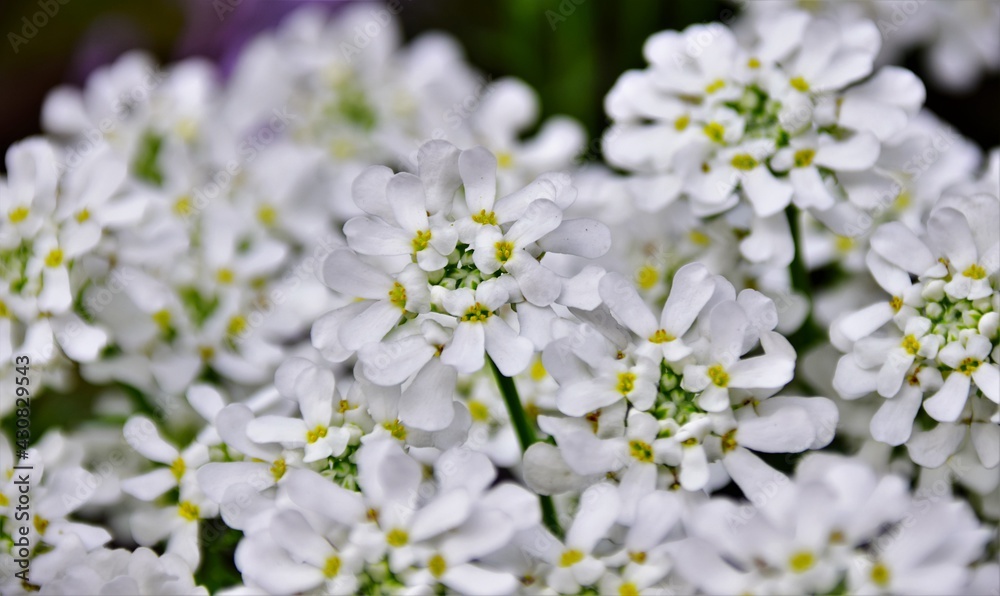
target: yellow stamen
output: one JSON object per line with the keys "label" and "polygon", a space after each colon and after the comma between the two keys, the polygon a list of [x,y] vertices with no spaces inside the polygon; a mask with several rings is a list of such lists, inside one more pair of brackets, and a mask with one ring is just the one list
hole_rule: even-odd
{"label": "yellow stamen", "polygon": [[631,372],[622,372],[618,374],[617,391],[624,396],[626,396],[633,391],[635,387],[636,375]]}
{"label": "yellow stamen", "polygon": [[974,263],[967,268],[963,271],[962,275],[971,279],[978,280],[984,279],[987,274],[985,268],[978,264]]}
{"label": "yellow stamen", "polygon": [[658,344],[667,343],[676,340],[676,337],[670,334],[663,329],[658,329],[653,335],[648,338],[651,343]]}
{"label": "yellow stamen", "polygon": [[495,244],[496,252],[496,259],[501,263],[506,263],[513,255],[515,248],[513,243],[508,241],[499,241]]}
{"label": "yellow stamen", "polygon": [[198,506],[188,501],[183,501],[178,506],[178,512],[181,517],[189,521],[195,521],[199,519],[200,510]]}
{"label": "yellow stamen", "polygon": [[412,246],[415,253],[426,249],[432,237],[432,234],[430,230],[421,230],[417,231],[412,241]]}
{"label": "yellow stamen", "polygon": [[796,150],[794,157],[794,163],[796,168],[803,168],[811,165],[815,156],[816,152],[814,149],[808,148]]}
{"label": "yellow stamen", "polygon": [[332,555],[327,558],[324,564],[323,571],[324,576],[328,579],[332,579],[338,575],[341,565],[341,560],[336,555]]}
{"label": "yellow stamen", "polygon": [[716,79],[705,87],[705,91],[707,94],[711,94],[721,89],[725,86],[725,81],[721,79]]}
{"label": "yellow stamen", "polygon": [[721,365],[714,365],[708,369],[707,374],[711,380],[716,386],[724,388],[728,386],[729,380],[729,375]]}
{"label": "yellow stamen", "polygon": [[562,553],[559,563],[560,567],[569,567],[581,561],[585,558],[585,554],[581,551],[576,549],[568,549]]}
{"label": "yellow stamen", "polygon": [[405,287],[398,282],[394,282],[392,288],[388,293],[390,303],[399,308],[405,310],[407,299],[407,293]]}
{"label": "yellow stamen", "polygon": [[471,215],[471,219],[475,222],[482,225],[497,225],[497,221],[495,213],[492,211],[487,212],[484,208],[479,213]]}
{"label": "yellow stamen", "polygon": [[746,153],[742,154],[738,154],[733,157],[730,164],[735,168],[740,170],[747,171],[751,170],[758,166],[759,162],[752,155]]}
{"label": "yellow stamen", "polygon": [[8,211],[8,216],[11,222],[15,224],[19,223],[27,218],[30,213],[30,209],[25,206],[20,206],[15,208]]}
{"label": "yellow stamen", "polygon": [[395,528],[386,534],[386,542],[391,546],[399,548],[406,545],[409,539],[408,534],[405,530]]}
{"label": "yellow stamen", "polygon": [[711,122],[703,127],[703,133],[713,141],[718,143],[722,143],[725,135],[725,128],[723,125],[716,122]]}
{"label": "yellow stamen", "polygon": [[179,457],[173,461],[170,466],[170,470],[177,481],[180,481],[186,471],[186,464],[182,457]]}
{"label": "yellow stamen", "polygon": [[638,461],[646,463],[649,463],[653,461],[653,450],[652,446],[645,442],[638,440],[632,440],[629,444],[630,455]]}
{"label": "yellow stamen", "polygon": [[801,92],[807,92],[810,88],[809,84],[803,77],[799,76],[799,77],[792,78],[789,82],[792,87],[797,90]]}
{"label": "yellow stamen", "polygon": [[439,554],[435,554],[428,562],[428,569],[434,578],[439,578],[444,574],[447,569],[447,564],[444,558]]}
{"label": "yellow stamen", "polygon": [[45,264],[47,267],[54,268],[60,266],[63,262],[63,251],[58,248],[53,248],[48,254],[45,258]]}
{"label": "yellow stamen", "polygon": [[472,305],[462,317],[462,321],[473,322],[485,322],[493,313],[486,307],[477,302],[473,306]]}
{"label": "yellow stamen", "polygon": [[901,346],[905,351],[912,355],[916,355],[920,349],[921,345],[919,341],[912,334],[904,336]]}
{"label": "yellow stamen", "polygon": [[222,284],[232,284],[235,278],[235,275],[232,269],[226,268],[220,268],[217,272],[216,277],[217,281]]}
{"label": "yellow stamen", "polygon": [[793,554],[789,559],[789,568],[796,573],[802,573],[812,568],[815,563],[815,557],[810,551],[800,551]]}

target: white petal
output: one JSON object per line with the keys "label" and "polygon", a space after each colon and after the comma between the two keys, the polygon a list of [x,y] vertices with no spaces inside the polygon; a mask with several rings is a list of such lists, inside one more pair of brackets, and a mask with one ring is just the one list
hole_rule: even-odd
{"label": "white petal", "polygon": [[465,521],[471,512],[472,504],[470,496],[463,490],[452,490],[431,501],[415,513],[410,531],[411,538],[415,541],[423,541],[443,533],[456,527]]}
{"label": "white petal", "polygon": [[59,314],[68,310],[72,304],[73,295],[71,290],[68,270],[65,266],[51,267],[46,266],[43,270],[42,275],[43,286],[38,298],[38,307],[40,311]]}
{"label": "white petal", "polygon": [[365,168],[355,179],[352,185],[352,197],[356,205],[368,214],[376,216],[384,220],[392,220],[393,214],[386,197],[386,185],[393,175],[392,170],[386,166],[376,165]]}
{"label": "white petal", "polygon": [[585,553],[590,553],[600,539],[602,539],[618,517],[621,503],[617,490],[609,483],[600,483],[590,487],[581,495],[579,507],[574,520],[566,535],[566,545],[571,548],[579,549]]}
{"label": "white petal", "polygon": [[699,445],[689,447],[683,447],[681,464],[680,481],[682,487],[688,491],[697,491],[703,489],[709,480],[709,469],[707,459],[704,448]]}
{"label": "white petal", "polygon": [[304,421],[300,419],[275,416],[262,416],[251,421],[247,426],[247,434],[250,439],[259,443],[279,442],[283,443],[306,444],[306,434],[309,429]]}
{"label": "white petal", "polygon": [[753,207],[756,214],[762,217],[767,217],[782,211],[790,202],[793,192],[792,186],[785,181],[775,178],[766,167],[757,167],[747,173],[742,182],[743,188]]}
{"label": "white petal", "polygon": [[122,480],[121,487],[123,491],[143,501],[151,501],[163,494],[171,488],[177,485],[177,480],[172,471],[168,468],[160,468],[155,470],[134,478]]}
{"label": "white petal", "polygon": [[895,446],[900,445],[908,441],[911,435],[915,418],[922,402],[923,394],[919,386],[906,384],[895,397],[885,400],[871,420],[870,431],[874,439]]}
{"label": "white petal", "polygon": [[973,444],[983,466],[989,469],[995,469],[1000,462],[1000,426],[993,423],[973,423],[971,426],[971,432]]}
{"label": "white petal", "polygon": [[476,214],[483,210],[492,212],[497,188],[496,179],[497,161],[493,154],[483,147],[476,147],[461,152],[458,161],[458,168],[465,190],[465,197],[471,214]]}
{"label": "white petal", "polygon": [[569,416],[579,417],[612,404],[622,399],[622,395],[610,387],[606,379],[599,378],[587,380],[569,386],[561,386],[556,397],[559,410]]}
{"label": "white petal", "polygon": [[345,525],[357,524],[365,517],[366,506],[360,494],[343,488],[311,470],[294,470],[289,472],[285,486],[290,499],[298,506],[310,511],[320,514],[329,519]]}
{"label": "white petal", "polygon": [[633,285],[620,274],[613,272],[609,272],[600,280],[599,291],[602,299],[615,315],[620,320],[634,332],[642,338],[647,338],[653,335],[657,329],[655,318],[638,294]]}
{"label": "white petal", "polygon": [[130,446],[146,458],[155,462],[171,464],[180,456],[176,448],[169,444],[160,437],[154,423],[145,416],[132,416],[123,427],[123,435]]}
{"label": "white petal", "polygon": [[610,229],[601,222],[587,218],[562,220],[559,227],[538,240],[538,245],[543,251],[561,254],[570,254],[592,259],[600,257],[607,253],[611,246],[612,241]]}
{"label": "white petal", "polygon": [[916,433],[906,444],[910,458],[918,465],[929,468],[937,468],[944,464],[948,457],[955,453],[965,437],[966,429],[963,425],[947,423],[942,423],[930,431]]}
{"label": "white petal", "polygon": [[887,359],[879,371],[878,384],[878,392],[882,397],[890,398],[896,395],[902,385],[906,374],[914,360],[914,356],[900,348],[896,347],[889,351]]}
{"label": "white petal", "polygon": [[802,208],[810,208],[824,211],[834,205],[835,199],[818,171],[814,166],[804,168],[796,168],[790,171],[789,178],[794,188],[796,205]]}
{"label": "white petal", "polygon": [[890,222],[879,227],[871,237],[871,245],[875,252],[887,261],[898,266],[911,273],[922,275],[936,264],[936,260],[931,252],[921,240],[908,228],[900,222]]}
{"label": "white petal", "polygon": [[347,249],[334,250],[324,261],[322,271],[323,281],[328,287],[347,296],[355,298],[378,299],[385,299],[393,285],[393,280],[384,272],[361,260],[355,252]]}
{"label": "white petal", "polygon": [[501,596],[515,592],[520,585],[517,579],[509,573],[490,570],[471,564],[465,564],[448,569],[441,581],[450,588],[460,594],[468,594],[472,596]]}
{"label": "white petal", "polygon": [[461,184],[458,163],[460,156],[460,150],[450,143],[440,140],[433,140],[423,144],[420,148],[418,154],[419,175],[423,181],[426,197],[427,210],[433,214],[450,208],[455,194]]}
{"label": "white petal", "polygon": [[333,408],[333,400],[335,388],[335,379],[333,373],[328,369],[317,367],[311,367],[304,370],[296,377],[294,391],[299,403],[300,410],[305,424],[311,428],[316,425],[328,425],[331,419]]}
{"label": "white petal", "polygon": [[790,382],[794,374],[794,362],[783,357],[766,355],[739,360],[729,367],[727,371],[730,377],[729,386],[739,388],[779,388]]}
{"label": "white petal", "polygon": [[457,377],[455,369],[441,363],[440,359],[431,357],[417,374],[413,381],[402,393],[399,409],[399,420],[408,426],[427,431],[437,431],[446,428],[451,424],[454,412],[452,403]]}
{"label": "white petal", "polygon": [[427,209],[423,186],[421,179],[412,174],[404,172],[394,175],[387,184],[386,193],[389,204],[400,227],[409,232],[428,229]]}
{"label": "white petal", "polygon": [[359,360],[364,363],[364,374],[371,382],[385,386],[400,385],[421,369],[435,354],[436,348],[428,343],[422,334],[416,334],[394,341],[386,341],[368,344],[359,350]]}
{"label": "white petal", "polygon": [[827,144],[821,144],[817,150],[814,159],[815,164],[839,171],[862,171],[871,168],[877,160],[880,150],[880,143],[875,136],[867,132],[862,132],[853,135],[845,141],[837,141]]}
{"label": "white petal", "polygon": [[535,351],[531,341],[518,335],[505,321],[494,315],[483,324],[485,335],[485,348],[501,373],[509,377],[515,376],[527,368]]}
{"label": "white petal", "polygon": [[948,377],[938,392],[924,402],[924,409],[934,419],[943,422],[953,422],[958,419],[967,401],[971,382],[970,377],[954,370]]}
{"label": "white petal", "polygon": [[768,453],[797,453],[808,449],[814,442],[816,433],[806,411],[798,407],[785,406],[763,416],[741,419],[735,437],[738,444],[753,450]]}
{"label": "white petal", "polygon": [[679,338],[687,332],[699,314],[714,294],[715,286],[706,267],[699,263],[691,263],[680,268],[674,276],[670,292],[661,314],[660,323],[661,327],[672,335]]}
{"label": "white petal", "polygon": [[1000,367],[996,364],[988,363],[984,362],[978,366],[972,377],[982,393],[989,399],[995,403],[1000,403]]}
{"label": "white petal", "polygon": [[379,341],[391,330],[396,326],[402,316],[402,310],[387,300],[381,300],[371,303],[365,310],[341,325],[338,336],[343,347],[349,350],[357,350],[368,343]]}
{"label": "white petal", "polygon": [[366,216],[353,218],[344,224],[344,233],[351,248],[361,254],[387,256],[408,254],[412,252],[412,234],[399,228],[388,224],[380,219]]}
{"label": "white petal", "polygon": [[464,322],[458,325],[452,338],[441,354],[441,362],[453,367],[463,374],[470,374],[481,369],[484,365],[485,335],[484,325],[480,323]]}
{"label": "white petal", "polygon": [[536,241],[557,228],[562,221],[562,210],[552,201],[544,199],[531,202],[520,217],[511,227],[505,236],[510,241],[519,246],[524,246]]}

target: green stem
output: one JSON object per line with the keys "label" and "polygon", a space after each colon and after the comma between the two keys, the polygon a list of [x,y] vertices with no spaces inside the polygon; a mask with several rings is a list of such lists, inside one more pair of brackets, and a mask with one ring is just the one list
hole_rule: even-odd
{"label": "green stem", "polygon": [[793,205],[789,205],[785,210],[790,232],[794,242],[794,252],[793,259],[790,265],[790,273],[792,289],[805,297],[808,302],[808,312],[800,328],[787,338],[801,355],[806,350],[823,341],[826,335],[826,331],[820,328],[813,318],[813,293],[808,270],[805,264],[803,252],[803,241],[799,223],[799,209]]}
{"label": "green stem", "polygon": [[[492,359],[486,356],[504,400],[521,447],[522,453],[526,452],[528,448],[538,440],[533,425],[529,420],[525,412],[513,379],[502,374]],[[550,496],[539,495],[543,524],[556,536],[562,539],[563,533],[559,524],[553,502]]]}

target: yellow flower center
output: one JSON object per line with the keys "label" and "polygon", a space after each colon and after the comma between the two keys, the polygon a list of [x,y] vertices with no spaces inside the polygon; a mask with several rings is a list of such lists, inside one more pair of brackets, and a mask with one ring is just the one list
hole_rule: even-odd
{"label": "yellow flower center", "polygon": [[44,534],[49,526],[49,521],[40,515],[36,515],[34,519],[33,524],[36,530],[40,534]]}
{"label": "yellow flower center", "polygon": [[447,571],[447,564],[444,558],[439,554],[435,554],[428,562],[428,569],[434,578],[439,578]]}
{"label": "yellow flower center", "polygon": [[815,156],[816,152],[814,149],[808,148],[797,150],[794,155],[794,163],[796,168],[803,168],[811,165]]}
{"label": "yellow flower center", "polygon": [[383,423],[383,428],[387,430],[393,438],[402,441],[406,439],[407,433],[405,426],[396,418],[394,421]]}
{"label": "yellow flower center", "polygon": [[186,464],[182,457],[178,457],[170,464],[170,469],[174,477],[179,481],[180,481],[186,471]]}
{"label": "yellow flower center", "polygon": [[684,115],[675,120],[674,124],[675,130],[680,131],[685,130],[690,123],[690,116]]}
{"label": "yellow flower center", "polygon": [[476,400],[472,400],[467,403],[472,419],[478,422],[487,422],[490,418],[489,408],[481,402]]}
{"label": "yellow flower center", "polygon": [[479,213],[471,215],[471,219],[475,222],[482,225],[497,225],[497,221],[495,213],[492,211],[487,212],[484,208]]}
{"label": "yellow flower center", "polygon": [[270,466],[269,470],[275,482],[279,481],[284,475],[286,473],[287,467],[286,461],[283,459],[278,459]]}
{"label": "yellow flower center", "polygon": [[76,214],[75,218],[78,223],[83,223],[90,219],[91,215],[88,209],[84,208]]}
{"label": "yellow flower center", "polygon": [[721,79],[716,79],[705,87],[705,91],[707,94],[711,94],[721,89],[725,86],[725,81]]}
{"label": "yellow flower center", "polygon": [[789,82],[792,87],[797,90],[801,92],[806,92],[811,88],[807,82],[803,77],[799,76],[799,77],[792,78]]}
{"label": "yellow flower center", "polygon": [[812,568],[815,563],[815,557],[810,551],[800,551],[793,554],[789,559],[789,568],[796,573],[802,573]]}
{"label": "yellow flower center", "polygon": [[978,280],[984,279],[987,274],[985,268],[978,264],[974,263],[967,268],[963,271],[962,275],[971,279]]}
{"label": "yellow flower center", "polygon": [[693,243],[700,246],[707,246],[711,243],[711,238],[703,232],[698,230],[693,230],[689,232],[689,238],[691,241]]}
{"label": "yellow flower center", "polygon": [[634,552],[629,552],[629,556],[630,560],[636,563],[641,564],[645,563],[647,556],[646,552],[640,551]]}
{"label": "yellow flower center", "polygon": [[272,206],[267,204],[263,204],[258,207],[257,216],[259,221],[266,226],[271,226],[276,222],[277,216],[277,210]]}
{"label": "yellow flower center", "polygon": [[394,282],[392,287],[388,293],[389,297],[390,303],[399,308],[405,310],[407,299],[407,293],[405,287],[398,282]]}
{"label": "yellow flower center", "polygon": [[897,296],[893,296],[889,302],[890,305],[894,312],[899,312],[903,305],[903,301],[901,297]]}
{"label": "yellow flower center", "polygon": [[4,493],[0,493],[0,507],[4,507],[8,506],[10,502],[8,498]]}
{"label": "yellow flower center", "polygon": [[632,440],[629,444],[630,455],[638,461],[646,463],[649,463],[653,461],[653,449],[648,443],[638,440]]}
{"label": "yellow flower center", "polygon": [[711,380],[716,386],[724,388],[728,386],[729,380],[729,375],[722,366],[717,364],[708,369],[707,374]]}
{"label": "yellow flower center", "polygon": [[750,57],[747,62],[747,67],[753,69],[758,69],[761,65],[760,60],[754,57]]}
{"label": "yellow flower center", "polygon": [[663,329],[658,329],[653,335],[648,338],[651,343],[658,344],[667,343],[676,340],[676,337],[670,334]]}
{"label": "yellow flower center", "polygon": [[735,439],[735,429],[728,432],[722,437],[721,444],[722,449],[724,453],[730,452],[736,449],[738,445],[737,441]]}
{"label": "yellow flower center", "polygon": [[513,164],[513,156],[510,152],[502,151],[496,154],[498,167],[503,168],[510,168]]}
{"label": "yellow flower center", "polygon": [[412,246],[415,253],[426,249],[432,237],[432,234],[430,230],[421,230],[417,231],[412,241]]}
{"label": "yellow flower center", "polygon": [[393,547],[401,547],[406,545],[409,539],[408,534],[405,530],[395,528],[386,534],[386,542]]}
{"label": "yellow flower center", "polygon": [[327,436],[328,431],[327,427],[321,425],[317,425],[314,429],[307,431],[306,436],[307,441],[310,445],[318,441],[318,440]]}
{"label": "yellow flower center", "polygon": [[45,258],[45,264],[47,267],[54,268],[60,266],[63,262],[63,251],[58,248],[54,248],[49,252]]}
{"label": "yellow flower center", "polygon": [[242,315],[234,315],[229,321],[227,328],[227,334],[231,336],[240,336],[247,330],[248,326],[247,320]]}
{"label": "yellow flower center", "polygon": [[496,259],[501,263],[505,263],[512,258],[515,248],[513,243],[508,241],[499,241],[495,244],[496,252]]}
{"label": "yellow flower center", "polygon": [[166,309],[161,309],[150,316],[160,329],[165,331],[169,328],[171,320],[171,313]]}
{"label": "yellow flower center", "polygon": [[327,558],[324,564],[323,571],[324,576],[328,579],[332,579],[338,575],[341,565],[341,560],[336,555],[332,555]]}
{"label": "yellow flower center", "polygon": [[960,372],[970,377],[979,367],[982,362],[978,359],[973,357],[969,357],[961,361],[957,369]]}
{"label": "yellow flower center", "polygon": [[234,282],[235,276],[233,270],[229,268],[220,268],[217,272],[216,277],[217,281],[222,284],[230,284]]}
{"label": "yellow flower center", "polygon": [[631,582],[625,582],[620,585],[618,590],[619,596],[639,596],[640,592],[635,584]]}
{"label": "yellow flower center", "polygon": [[652,265],[645,265],[636,272],[636,281],[640,288],[644,290],[650,290],[655,286],[659,278],[659,273]]}
{"label": "yellow flower center", "polygon": [[632,392],[635,387],[636,375],[631,372],[622,372],[618,374],[617,391],[625,396]]}
{"label": "yellow flower center", "polygon": [[731,161],[732,166],[737,169],[746,171],[751,170],[758,166],[759,164],[758,160],[751,155],[746,153],[738,154],[733,157]]}
{"label": "yellow flower center", "polygon": [[873,566],[870,573],[870,577],[875,584],[881,587],[886,587],[889,583],[891,578],[891,574],[887,566],[880,562]]}
{"label": "yellow flower center", "polygon": [[470,307],[462,317],[462,321],[473,322],[485,322],[493,313],[486,307],[477,302],[472,306]]}
{"label": "yellow flower center", "polygon": [[8,211],[8,216],[11,222],[15,224],[19,223],[27,218],[30,213],[30,209],[25,206],[20,206],[15,208]]}
{"label": "yellow flower center", "polygon": [[206,361],[211,360],[214,356],[215,351],[213,347],[209,346],[201,346],[199,349],[199,354],[202,360]]}
{"label": "yellow flower center", "polygon": [[920,342],[911,334],[904,337],[901,345],[905,351],[912,355],[916,355],[919,350],[921,346]]}
{"label": "yellow flower center", "polygon": [[560,567],[569,567],[581,561],[585,558],[585,554],[581,551],[576,549],[569,549],[564,551],[560,557],[559,563]]}
{"label": "yellow flower center", "polygon": [[682,446],[687,447],[692,447],[697,446],[698,442],[697,438],[691,437],[681,442]]}
{"label": "yellow flower center", "polygon": [[178,506],[178,512],[181,517],[189,521],[195,521],[199,519],[200,510],[198,506],[188,501],[183,501]]}
{"label": "yellow flower center", "polygon": [[853,249],[855,245],[854,239],[845,236],[841,236],[837,235],[835,239],[835,246],[838,251],[842,253],[846,253]]}
{"label": "yellow flower center", "polygon": [[547,372],[541,358],[540,357],[536,357],[531,366],[529,372],[530,376],[534,381],[539,382],[543,380],[547,376]]}
{"label": "yellow flower center", "polygon": [[193,213],[193,204],[190,197],[185,194],[176,200],[173,206],[173,210],[176,215],[183,217],[187,217]]}
{"label": "yellow flower center", "polygon": [[725,128],[723,125],[716,122],[711,122],[703,127],[703,133],[713,141],[719,143],[723,142],[725,132]]}
{"label": "yellow flower center", "polygon": [[2,300],[0,300],[0,318],[6,318],[10,317],[10,311],[6,303]]}

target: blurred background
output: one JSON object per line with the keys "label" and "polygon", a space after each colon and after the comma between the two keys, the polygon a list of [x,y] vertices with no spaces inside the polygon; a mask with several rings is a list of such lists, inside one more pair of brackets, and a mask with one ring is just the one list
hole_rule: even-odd
{"label": "blurred background", "polygon": [[[404,8],[399,14],[407,39],[429,30],[443,30],[455,36],[465,47],[469,61],[493,78],[508,75],[522,78],[540,93],[544,116],[561,113],[580,119],[594,140],[605,127],[602,99],[617,77],[627,69],[643,67],[642,42],[652,33],[666,29],[681,29],[692,23],[732,19],[738,7],[735,3],[712,0],[602,2],[597,0],[499,0],[472,3],[461,0],[400,0]],[[334,13],[348,3],[341,0],[22,0],[4,0],[0,5],[0,29],[5,37],[0,60],[0,151],[23,137],[39,132],[39,112],[46,93],[61,82],[80,86],[94,68],[109,63],[128,49],[143,48],[163,63],[198,55],[216,61],[223,77],[245,43],[258,31],[274,26],[284,15],[307,3]],[[985,149],[1000,145],[1000,76],[993,72],[962,93],[936,87],[927,74],[920,48],[905,55],[903,63],[928,83],[927,107]],[[947,0],[954,5],[969,0]]]}

